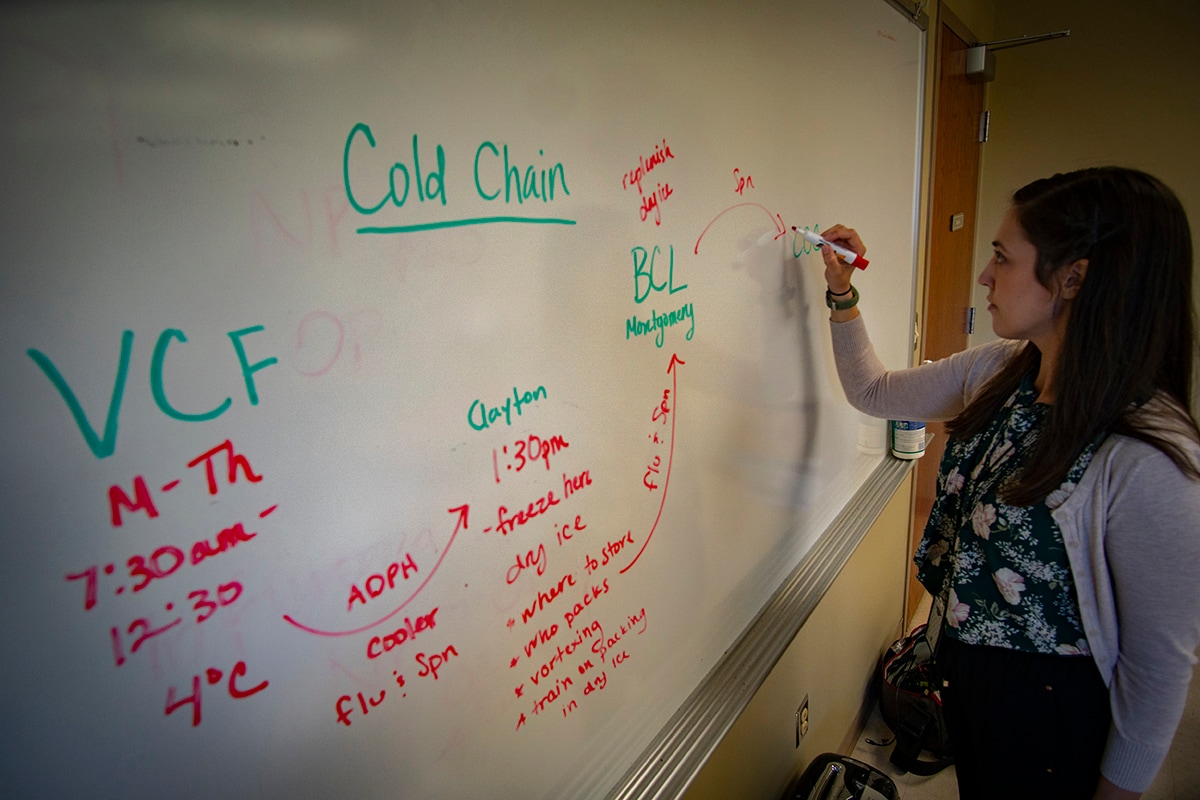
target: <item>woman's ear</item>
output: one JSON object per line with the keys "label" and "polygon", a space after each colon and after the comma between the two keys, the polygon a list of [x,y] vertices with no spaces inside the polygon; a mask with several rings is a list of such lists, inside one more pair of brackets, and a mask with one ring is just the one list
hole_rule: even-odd
{"label": "woman's ear", "polygon": [[1060,295],[1063,299],[1073,299],[1079,292],[1083,284],[1088,267],[1088,259],[1080,259],[1061,270]]}

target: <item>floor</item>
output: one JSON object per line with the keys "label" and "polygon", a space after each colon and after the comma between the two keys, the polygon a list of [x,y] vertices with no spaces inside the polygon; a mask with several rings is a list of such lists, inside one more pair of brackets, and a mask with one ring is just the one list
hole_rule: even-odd
{"label": "floor", "polygon": [[[1200,668],[1193,677],[1185,710],[1170,753],[1151,788],[1142,795],[1142,800],[1200,800]],[[901,773],[888,762],[892,747],[878,744],[891,741],[893,736],[876,707],[865,727],[851,756],[886,773],[896,784],[901,800],[957,800],[958,796],[953,765],[935,776],[921,777]]]}

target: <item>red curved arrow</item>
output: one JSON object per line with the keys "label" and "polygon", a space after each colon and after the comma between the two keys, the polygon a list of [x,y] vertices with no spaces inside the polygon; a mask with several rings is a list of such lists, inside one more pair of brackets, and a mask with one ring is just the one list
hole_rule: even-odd
{"label": "red curved arrow", "polygon": [[701,240],[716,221],[725,214],[737,208],[748,206],[752,206],[760,209],[767,214],[770,218],[777,231],[776,239],[786,235],[786,228],[779,214],[774,214],[768,209],[760,204],[751,202],[744,202],[732,206],[718,213],[705,227],[698,238],[694,248],[694,254],[698,254],[699,245]]}
{"label": "red curved arrow", "polygon": [[676,415],[678,401],[677,388],[677,375],[676,364],[682,365],[686,363],[673,353],[667,371],[673,377],[672,394],[671,425],[671,439],[667,467],[664,480],[662,496],[657,514],[653,524],[641,547],[630,563],[620,570],[621,575],[629,570],[638,560],[653,536],[661,517],[669,488],[673,461]]}
{"label": "red curved arrow", "polygon": [[439,557],[432,570],[416,590],[396,608],[381,618],[369,624],[348,631],[325,631],[308,626],[297,621],[289,615],[283,614],[284,620],[299,629],[315,635],[333,637],[352,635],[366,631],[386,621],[404,609],[424,588],[434,576],[448,552],[459,530],[467,527],[469,504],[450,509],[449,513],[458,513],[459,517],[454,530],[445,548]]}

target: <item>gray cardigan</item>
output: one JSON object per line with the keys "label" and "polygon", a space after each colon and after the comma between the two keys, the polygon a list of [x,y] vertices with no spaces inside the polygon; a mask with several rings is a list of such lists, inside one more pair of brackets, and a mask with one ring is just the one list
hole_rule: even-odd
{"label": "gray cardigan", "polygon": [[[1064,537],[1088,643],[1110,693],[1112,721],[1101,771],[1112,783],[1132,791],[1146,791],[1165,759],[1183,711],[1200,641],[1200,484],[1186,477],[1164,453],[1140,440],[1112,434],[1099,449],[1078,484],[1064,499],[1061,489],[1046,500]],[[973,399],[989,379],[1025,343],[1014,341],[995,341],[916,368],[887,371],[875,355],[861,318],[831,325],[833,347],[840,379],[850,404],[864,413],[885,418],[936,421],[951,419]],[[1172,433],[1199,464],[1200,447],[1165,411],[1166,401],[1154,399],[1140,411]]]}

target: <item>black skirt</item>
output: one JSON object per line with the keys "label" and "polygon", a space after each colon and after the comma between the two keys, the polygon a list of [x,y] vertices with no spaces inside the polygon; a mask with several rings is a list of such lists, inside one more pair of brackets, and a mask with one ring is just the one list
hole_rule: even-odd
{"label": "black skirt", "polygon": [[1090,800],[1100,779],[1100,763],[1106,744],[1111,718],[1108,691],[1092,657],[1036,654],[1001,648],[965,644],[943,635],[939,658],[943,666],[943,710],[953,745],[960,800],[1076,800]]}

